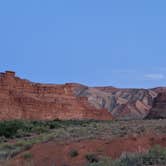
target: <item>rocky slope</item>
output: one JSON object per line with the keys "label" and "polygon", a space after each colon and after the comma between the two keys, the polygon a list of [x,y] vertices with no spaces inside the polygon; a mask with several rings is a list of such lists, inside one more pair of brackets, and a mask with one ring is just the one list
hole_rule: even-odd
{"label": "rocky slope", "polygon": [[[61,85],[51,84],[46,84],[34,83],[27,80],[16,77],[14,72],[9,71],[0,74],[0,120],[13,119],[95,119],[106,120],[114,118],[117,119],[143,119],[147,117],[152,117],[151,112],[154,112],[154,107],[160,108],[160,111],[155,110],[161,114],[161,111],[164,117],[165,113],[164,114],[162,110],[166,108],[166,97],[165,92],[162,88],[150,89],[120,89],[112,87],[88,87],[80,84],[70,83],[65,84]],[[159,96],[163,93],[162,97]]]}
{"label": "rocky slope", "polygon": [[148,115],[153,103],[154,98],[157,96],[157,93],[151,90],[141,89],[118,89],[110,87],[111,88],[107,87],[103,88],[90,88],[86,89],[79,94],[77,95],[80,96],[85,96],[87,97],[89,102],[94,106],[99,109],[104,108],[111,112],[114,117],[118,119],[142,119],[146,117]]}
{"label": "rocky slope", "polygon": [[152,108],[149,113],[147,117],[149,119],[159,119],[166,118],[166,91],[163,90],[162,93],[160,90],[160,92],[156,98],[154,100]]}
{"label": "rocky slope", "polygon": [[112,119],[112,115],[107,110],[103,109],[98,110],[93,106],[89,104],[86,97],[78,97],[73,94],[73,89],[78,91],[85,87],[78,84],[69,84],[59,85],[45,84],[33,83],[29,81],[16,77],[14,72],[7,71],[6,73],[1,73],[0,76],[0,120],[13,119],[99,119],[103,120]]}

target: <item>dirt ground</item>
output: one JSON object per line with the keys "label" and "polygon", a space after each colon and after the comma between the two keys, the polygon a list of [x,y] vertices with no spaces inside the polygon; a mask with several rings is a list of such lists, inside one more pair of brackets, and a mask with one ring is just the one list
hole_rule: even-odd
{"label": "dirt ground", "polygon": [[[44,143],[34,145],[29,151],[24,152],[20,154],[11,161],[10,160],[10,165],[13,166],[20,166],[24,165],[35,166],[86,166],[88,162],[85,156],[88,154],[94,154],[98,157],[103,156],[110,156],[114,159],[120,157],[123,153],[128,152],[145,152],[151,147],[157,144],[166,147],[166,135],[160,135],[151,134],[142,136],[133,135],[123,138],[119,138],[111,140],[109,139],[91,139],[81,140],[74,142],[69,141],[57,142],[51,141]],[[78,156],[72,157],[70,154],[72,150],[74,150],[78,152]],[[24,154],[28,154],[26,153],[31,154],[31,158],[25,159]]]}

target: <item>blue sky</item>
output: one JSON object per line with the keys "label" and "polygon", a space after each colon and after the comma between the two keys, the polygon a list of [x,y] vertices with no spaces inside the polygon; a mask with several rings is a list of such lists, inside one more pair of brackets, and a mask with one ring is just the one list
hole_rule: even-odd
{"label": "blue sky", "polygon": [[5,0],[0,2],[0,71],[11,70],[16,71],[18,76],[29,79],[36,82],[59,83],[72,82],[77,82],[93,86],[112,85],[118,87],[136,87],[149,88],[157,86],[166,86],[166,9],[166,1],[162,0],[158,1],[154,0],[30,0],[26,1],[20,0]]}

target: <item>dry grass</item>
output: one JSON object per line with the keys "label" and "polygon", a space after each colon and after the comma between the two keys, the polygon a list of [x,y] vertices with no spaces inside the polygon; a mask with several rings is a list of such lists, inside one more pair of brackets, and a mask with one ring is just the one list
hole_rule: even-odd
{"label": "dry grass", "polygon": [[150,133],[161,134],[166,134],[166,120],[135,120],[131,121],[102,121],[96,122],[98,121],[86,122],[87,121],[78,123],[80,122],[75,123],[78,125],[68,125],[53,129],[50,130],[45,133],[34,135],[35,136],[29,138],[25,137],[23,137],[16,139],[14,143],[6,142],[1,142],[0,145],[0,160],[5,160],[14,156],[21,152],[26,150],[30,148],[35,144],[52,140],[56,141],[69,140],[78,140],[90,138],[95,138],[112,139],[118,137],[125,137],[129,135],[142,135]]}

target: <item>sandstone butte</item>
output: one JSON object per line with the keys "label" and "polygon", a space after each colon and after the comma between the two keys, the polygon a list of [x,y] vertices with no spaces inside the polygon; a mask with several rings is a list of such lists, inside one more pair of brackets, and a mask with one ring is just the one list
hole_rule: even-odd
{"label": "sandstone butte", "polygon": [[87,97],[79,97],[74,95],[74,90],[78,89],[82,86],[78,84],[73,84],[71,83],[62,85],[44,84],[34,83],[24,79],[19,79],[21,78],[15,76],[15,72],[9,71],[4,72],[6,73],[0,73],[0,120],[21,119],[38,119],[42,120],[63,119],[98,119],[105,120],[112,119],[112,115],[105,109],[97,109],[89,103]]}
{"label": "sandstone butte", "polygon": [[58,84],[44,84],[31,82],[27,80],[15,76],[15,72],[11,71],[7,71],[4,73],[0,73],[0,120],[23,119],[43,120],[64,119],[90,119],[101,120],[124,119],[134,119],[155,118],[157,114],[157,118],[165,118],[166,116],[165,110],[166,106],[166,88],[144,89],[120,89],[112,87],[90,87],[83,85],[74,83]]}

